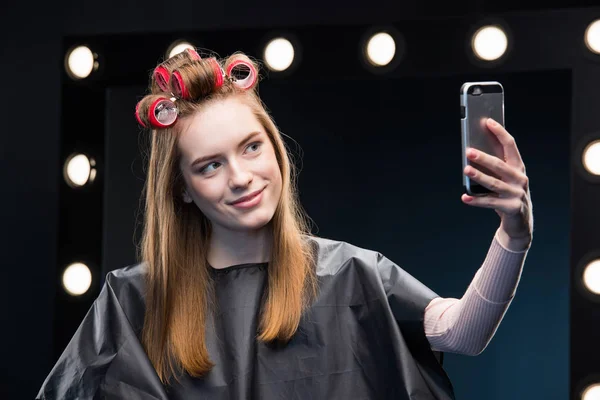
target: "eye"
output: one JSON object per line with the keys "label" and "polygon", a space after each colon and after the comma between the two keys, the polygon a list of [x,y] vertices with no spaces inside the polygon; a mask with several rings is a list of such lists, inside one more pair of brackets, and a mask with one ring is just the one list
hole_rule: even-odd
{"label": "eye", "polygon": [[[221,164],[217,162],[213,162],[211,163],[210,163],[198,170],[199,173],[204,174],[212,172],[218,168],[219,167],[217,166]],[[217,165],[213,168],[211,170],[211,166],[215,166],[213,165]]]}
{"label": "eye", "polygon": [[262,146],[262,142],[255,142],[251,144],[246,148],[249,149],[254,148],[256,149],[249,152],[257,152],[260,148]]}

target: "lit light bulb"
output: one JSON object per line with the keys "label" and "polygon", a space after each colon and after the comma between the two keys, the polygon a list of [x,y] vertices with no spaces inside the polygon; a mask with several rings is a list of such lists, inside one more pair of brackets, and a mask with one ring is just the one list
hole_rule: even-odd
{"label": "lit light bulb", "polygon": [[383,32],[373,35],[369,40],[367,46],[367,54],[368,60],[372,65],[379,66],[384,66],[390,63],[394,56],[396,51],[396,44],[393,38],[390,34]]}
{"label": "lit light bulb", "polygon": [[264,53],[264,57],[267,67],[274,71],[283,71],[290,67],[294,59],[295,53],[292,43],[288,40],[284,38],[276,38],[269,42],[266,47]]}
{"label": "lit light bulb", "polygon": [[92,277],[89,269],[84,263],[75,263],[68,266],[65,270],[62,277],[63,285],[64,289],[70,294],[76,296],[84,294],[90,288]]}
{"label": "lit light bulb", "polygon": [[508,40],[505,32],[500,28],[496,26],[486,26],[481,28],[473,35],[472,44],[473,51],[478,58],[487,61],[493,61],[498,59],[504,55],[508,46]]}
{"label": "lit light bulb", "polygon": [[70,51],[67,57],[66,69],[68,74],[75,79],[82,79],[88,77],[95,68],[97,68],[98,64],[94,59],[94,55],[88,47],[84,46],[79,46]]}

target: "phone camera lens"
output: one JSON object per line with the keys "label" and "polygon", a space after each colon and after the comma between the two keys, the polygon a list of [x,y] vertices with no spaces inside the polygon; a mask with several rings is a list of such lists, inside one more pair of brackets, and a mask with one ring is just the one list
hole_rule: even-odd
{"label": "phone camera lens", "polygon": [[482,91],[480,87],[479,86],[475,86],[473,90],[473,95],[476,95],[477,96],[482,94]]}

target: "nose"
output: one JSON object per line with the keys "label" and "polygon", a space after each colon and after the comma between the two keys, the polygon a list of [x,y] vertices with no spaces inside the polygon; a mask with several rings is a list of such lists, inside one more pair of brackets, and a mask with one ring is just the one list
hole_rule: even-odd
{"label": "nose", "polygon": [[243,188],[247,187],[251,183],[253,178],[253,174],[249,170],[245,168],[239,163],[235,162],[230,162],[230,174],[229,185],[231,189]]}

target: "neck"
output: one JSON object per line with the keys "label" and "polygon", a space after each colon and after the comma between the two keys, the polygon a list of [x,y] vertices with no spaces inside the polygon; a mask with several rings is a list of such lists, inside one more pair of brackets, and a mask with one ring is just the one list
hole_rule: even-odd
{"label": "neck", "polygon": [[218,269],[225,268],[234,265],[250,263],[260,263],[270,261],[272,238],[272,230],[270,222],[264,227],[255,231],[232,231],[214,227],[211,236],[209,253],[207,259],[212,267]]}

